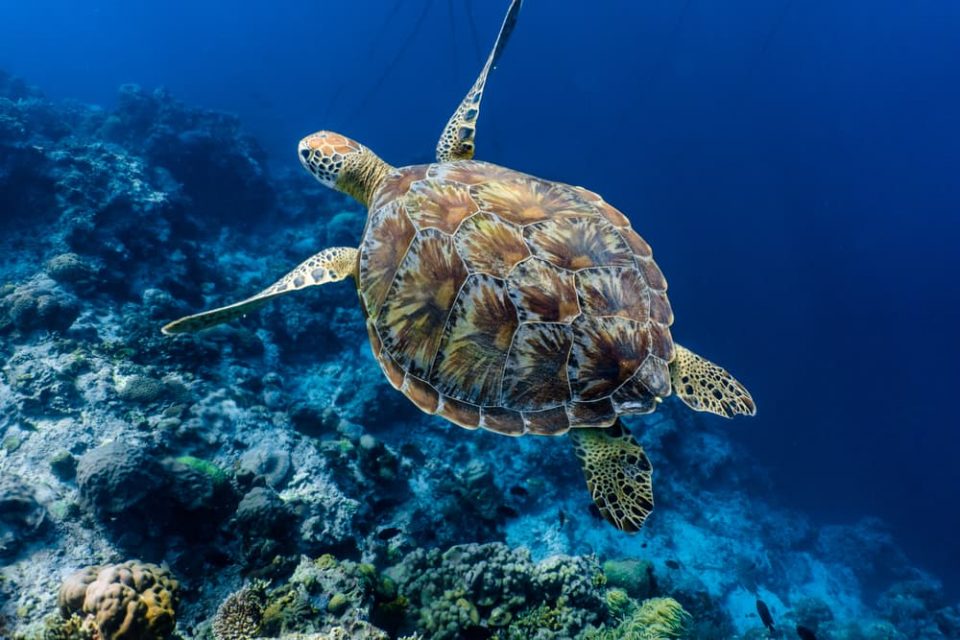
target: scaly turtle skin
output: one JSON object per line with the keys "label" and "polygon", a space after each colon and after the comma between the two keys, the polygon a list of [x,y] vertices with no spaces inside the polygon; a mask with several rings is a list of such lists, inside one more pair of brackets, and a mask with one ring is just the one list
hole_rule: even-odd
{"label": "scaly turtle skin", "polygon": [[449,120],[438,142],[436,164],[393,168],[362,145],[340,134],[322,131],[304,138],[297,149],[302,163],[322,184],[352,196],[370,209],[360,248],[336,247],[322,250],[262,292],[236,303],[176,320],[162,329],[169,334],[201,330],[245,315],[279,295],[352,277],[357,284],[373,350],[389,382],[423,410],[470,429],[483,428],[507,435],[569,435],[582,465],[588,488],[603,517],[624,531],[637,531],[653,508],[652,468],[643,450],[618,417],[650,412],[672,392],[691,408],[727,417],[756,412],[750,393],[725,370],[673,342],[670,329],[673,319],[664,279],[646,242],[632,229],[627,218],[592,191],[542,179],[473,159],[477,117],[486,80],[515,26],[521,1],[512,1],[495,44],[477,80]]}
{"label": "scaly turtle skin", "polygon": [[359,287],[373,350],[390,382],[422,409],[468,428],[481,427],[508,435],[559,435],[574,427],[610,427],[621,414],[650,412],[671,391],[669,366],[675,355],[669,328],[673,318],[666,294],[666,283],[645,241],[631,229],[628,219],[592,192],[545,180],[484,162],[461,160],[448,163],[407,167],[390,172],[374,195],[368,224],[359,251]]}

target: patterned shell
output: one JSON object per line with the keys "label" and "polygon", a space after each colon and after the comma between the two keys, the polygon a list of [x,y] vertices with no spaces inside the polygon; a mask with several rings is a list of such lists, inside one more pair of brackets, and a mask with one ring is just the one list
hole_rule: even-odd
{"label": "patterned shell", "polygon": [[658,398],[671,394],[668,364],[675,355],[669,328],[674,318],[666,295],[667,286],[646,242],[632,230],[626,217],[594,193],[475,160],[397,168],[374,195],[359,254],[359,288],[373,350],[390,382],[422,409],[468,428],[481,427],[508,435],[565,433],[569,428],[610,426],[619,414],[653,412]]}

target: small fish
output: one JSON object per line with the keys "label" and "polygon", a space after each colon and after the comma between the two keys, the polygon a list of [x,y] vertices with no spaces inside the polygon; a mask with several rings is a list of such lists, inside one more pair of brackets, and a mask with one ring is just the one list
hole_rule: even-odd
{"label": "small fish", "polygon": [[665,565],[669,568],[675,570],[680,568],[680,563],[675,560],[669,559],[665,561]]}
{"label": "small fish", "polygon": [[376,536],[381,540],[387,540],[391,539],[400,533],[401,533],[401,529],[396,527],[389,527],[379,531]]}
{"label": "small fish", "polygon": [[814,632],[808,628],[802,625],[797,625],[796,630],[797,635],[803,640],[817,640]]}
{"label": "small fish", "polygon": [[511,487],[509,491],[512,495],[520,497],[524,497],[528,496],[528,491],[521,486],[517,485]]}
{"label": "small fish", "polygon": [[761,620],[767,629],[771,632],[775,631],[773,619],[771,614],[766,604],[761,600],[757,598],[756,605],[757,611]]}
{"label": "small fish", "polygon": [[559,526],[562,527],[565,525],[566,521],[566,515],[565,511],[561,509],[561,510],[558,511],[558,516]]}

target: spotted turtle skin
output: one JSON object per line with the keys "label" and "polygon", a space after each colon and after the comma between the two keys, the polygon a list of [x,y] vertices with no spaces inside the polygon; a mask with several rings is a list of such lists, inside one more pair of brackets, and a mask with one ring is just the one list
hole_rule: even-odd
{"label": "spotted turtle skin", "polygon": [[374,192],[358,258],[358,287],[373,351],[390,383],[425,412],[438,414],[465,428],[482,428],[509,435],[558,435],[576,427],[610,427],[620,414],[653,412],[659,399],[671,394],[669,364],[675,356],[670,330],[673,319],[665,279],[652,258],[651,250],[622,213],[588,190],[541,179],[489,163],[463,160],[394,169]]}

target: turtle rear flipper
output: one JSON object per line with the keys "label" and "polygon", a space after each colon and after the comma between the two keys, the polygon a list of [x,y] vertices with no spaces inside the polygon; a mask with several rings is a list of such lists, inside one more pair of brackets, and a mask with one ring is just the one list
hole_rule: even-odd
{"label": "turtle rear flipper", "polygon": [[652,467],[642,448],[618,420],[607,429],[591,428],[576,428],[569,432],[584,472],[588,489],[602,516],[617,528],[626,532],[637,532],[653,509]]}
{"label": "turtle rear flipper", "polygon": [[729,418],[735,415],[756,415],[756,406],[750,394],[745,387],[723,368],[675,343],[675,358],[671,363],[670,368],[673,390],[687,406],[697,411],[705,411]]}
{"label": "turtle rear flipper", "polygon": [[163,333],[170,334],[193,332],[212,327],[232,320],[259,309],[272,298],[308,287],[338,281],[355,274],[357,259],[357,249],[347,247],[327,248],[308,259],[271,286],[252,297],[226,306],[181,318],[166,325],[162,328]]}

